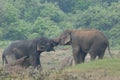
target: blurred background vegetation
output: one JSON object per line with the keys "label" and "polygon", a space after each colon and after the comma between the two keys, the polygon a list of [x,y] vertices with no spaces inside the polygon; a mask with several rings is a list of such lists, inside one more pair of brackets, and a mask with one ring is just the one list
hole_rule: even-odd
{"label": "blurred background vegetation", "polygon": [[100,30],[105,33],[105,35],[109,38],[111,47],[120,48],[120,4],[120,0],[0,0],[0,47],[8,43],[5,42],[7,42],[20,39],[31,39],[40,36],[45,36],[51,38],[53,38],[59,35],[62,31],[66,29],[91,28],[95,28]]}

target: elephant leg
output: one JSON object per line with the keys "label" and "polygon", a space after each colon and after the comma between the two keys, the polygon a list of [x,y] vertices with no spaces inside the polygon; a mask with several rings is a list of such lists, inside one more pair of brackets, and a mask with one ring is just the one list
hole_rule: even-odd
{"label": "elephant leg", "polygon": [[102,49],[99,50],[98,59],[103,59],[105,53],[106,47],[107,46],[103,46]]}
{"label": "elephant leg", "polygon": [[81,52],[80,59],[80,63],[83,63],[85,60],[85,56],[86,58],[87,53],[83,52]]}
{"label": "elephant leg", "polygon": [[75,64],[79,64],[80,62],[79,57],[80,59],[80,53],[78,52],[80,52],[78,47],[73,47],[73,55],[75,63]]}
{"label": "elephant leg", "polygon": [[41,62],[40,59],[40,55],[42,54],[37,53],[36,58],[35,56],[36,59],[34,68],[38,70],[42,70]]}
{"label": "elephant leg", "polygon": [[[91,60],[94,60],[98,56],[98,59],[102,59],[104,55],[105,52],[105,49],[106,49],[107,45],[103,43],[100,43],[95,45],[95,44],[91,48],[89,52],[91,57]],[[97,45],[97,46],[96,46]]]}
{"label": "elephant leg", "polygon": [[41,64],[40,57],[38,57],[37,62],[38,68],[42,68]]}
{"label": "elephant leg", "polygon": [[91,57],[91,61],[94,60],[95,60],[99,53],[99,50],[101,46],[99,44],[95,43],[91,46],[91,47],[89,51],[90,57]]}
{"label": "elephant leg", "polygon": [[16,60],[16,59],[15,55],[6,55],[7,64],[11,64],[15,62]]}
{"label": "elephant leg", "polygon": [[84,62],[85,61],[85,57],[87,53],[85,53],[78,47],[75,48],[74,46],[73,51],[73,55],[75,62],[75,64],[79,64]]}
{"label": "elephant leg", "polygon": [[102,53],[103,54],[98,54],[98,59],[103,59],[104,54]]}
{"label": "elephant leg", "polygon": [[92,61],[96,59],[97,55],[95,54],[90,54],[91,59],[90,60]]}
{"label": "elephant leg", "polygon": [[96,59],[97,55],[98,54],[96,50],[91,49],[89,52],[91,59],[90,60],[92,61]]}

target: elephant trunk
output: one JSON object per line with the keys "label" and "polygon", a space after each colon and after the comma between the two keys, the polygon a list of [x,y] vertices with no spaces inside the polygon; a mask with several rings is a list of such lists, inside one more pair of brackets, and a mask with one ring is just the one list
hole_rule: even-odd
{"label": "elephant trunk", "polygon": [[58,39],[60,38],[57,38],[53,39],[54,46],[57,46],[58,45],[60,40]]}

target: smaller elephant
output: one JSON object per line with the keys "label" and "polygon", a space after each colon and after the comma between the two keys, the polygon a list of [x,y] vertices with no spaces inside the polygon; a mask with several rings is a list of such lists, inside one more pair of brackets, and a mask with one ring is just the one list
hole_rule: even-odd
{"label": "smaller elephant", "polygon": [[27,67],[31,65],[34,67],[37,67],[39,64],[41,67],[40,58],[40,54],[45,51],[49,52],[50,51],[54,51],[54,45],[53,41],[47,38],[43,37],[39,38],[38,38],[31,40],[21,40],[15,41],[9,45],[6,49],[4,49],[2,56],[3,64],[10,64],[15,62],[19,59],[24,58],[22,57],[26,57],[24,62],[23,65],[23,66],[27,66]]}
{"label": "smaller elephant", "polygon": [[88,53],[90,54],[91,58],[91,60],[93,60],[98,56],[99,59],[103,59],[103,57],[105,53],[106,48],[108,47],[108,50],[111,56],[112,57],[109,46],[109,42],[107,38],[101,31],[94,29],[85,29],[79,30],[81,29],[77,29],[73,30],[66,30],[58,37],[54,39],[53,39],[56,44],[59,45],[57,44],[64,45],[71,45],[72,47],[74,60],[76,65],[77,64],[84,62],[85,58],[85,57],[87,54]]}

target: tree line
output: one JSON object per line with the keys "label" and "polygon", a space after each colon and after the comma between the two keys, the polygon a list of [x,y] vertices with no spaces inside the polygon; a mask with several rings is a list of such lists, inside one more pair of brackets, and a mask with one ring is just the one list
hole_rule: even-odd
{"label": "tree line", "polygon": [[104,32],[107,37],[108,37],[110,41],[112,46],[119,46],[120,42],[120,17],[120,0],[0,0],[0,40],[12,40],[25,39],[29,39],[34,38],[38,36],[45,36],[51,38],[53,38],[59,35],[63,30],[68,29],[88,28],[93,28],[98,29]]}

